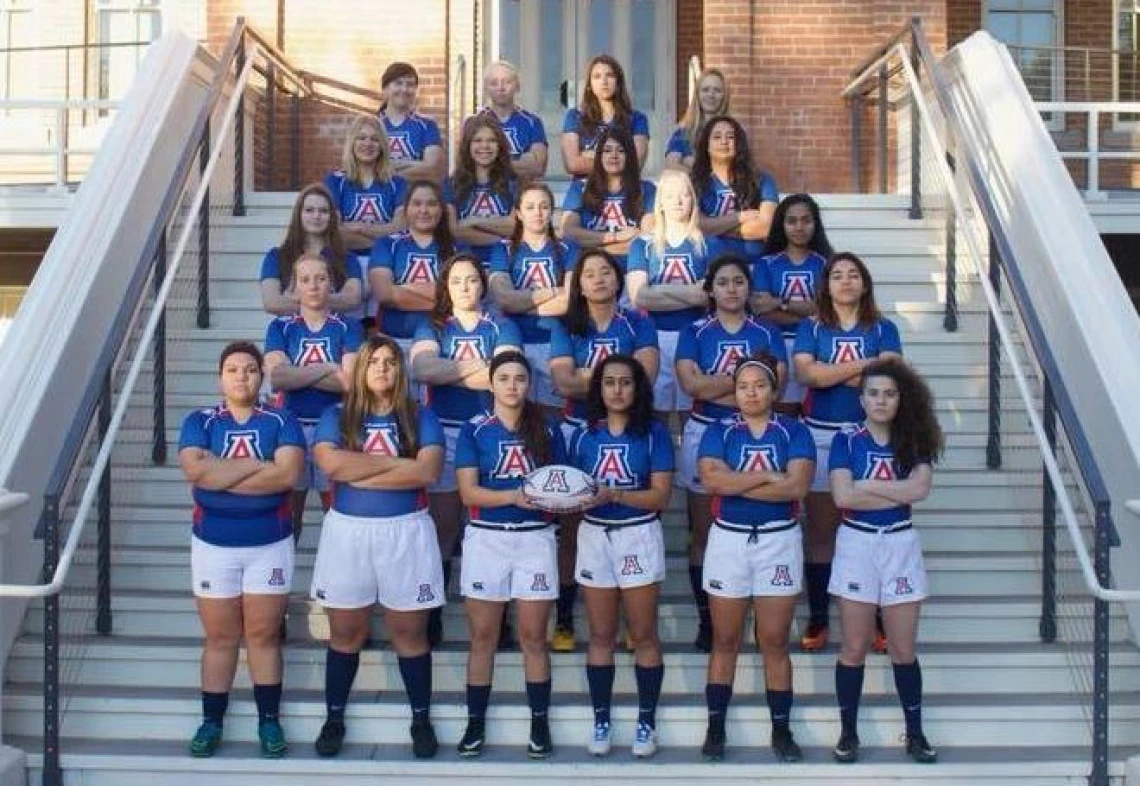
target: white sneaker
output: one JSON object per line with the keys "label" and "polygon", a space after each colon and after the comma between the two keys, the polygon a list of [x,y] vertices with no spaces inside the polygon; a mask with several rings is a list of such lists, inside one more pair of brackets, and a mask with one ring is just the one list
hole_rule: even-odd
{"label": "white sneaker", "polygon": [[598,722],[594,724],[592,737],[587,747],[588,752],[594,756],[600,757],[608,755],[611,749],[612,741],[611,725],[608,723]]}
{"label": "white sneaker", "polygon": [[632,747],[632,753],[635,758],[648,758],[653,756],[657,750],[657,733],[655,729],[644,722],[638,722],[635,738]]}

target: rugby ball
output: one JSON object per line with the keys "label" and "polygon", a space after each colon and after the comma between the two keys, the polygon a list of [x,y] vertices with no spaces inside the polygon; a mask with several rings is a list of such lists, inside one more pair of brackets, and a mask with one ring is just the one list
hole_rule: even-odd
{"label": "rugby ball", "polygon": [[595,497],[598,486],[594,478],[576,467],[557,464],[540,467],[524,477],[523,494],[527,501],[542,510],[553,513],[560,513],[577,510]]}

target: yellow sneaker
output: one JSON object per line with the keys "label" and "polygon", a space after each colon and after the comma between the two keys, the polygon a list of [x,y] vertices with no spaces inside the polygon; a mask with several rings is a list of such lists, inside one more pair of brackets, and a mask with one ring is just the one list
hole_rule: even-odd
{"label": "yellow sneaker", "polygon": [[552,651],[557,652],[573,652],[576,645],[573,629],[557,624],[552,637],[551,646]]}

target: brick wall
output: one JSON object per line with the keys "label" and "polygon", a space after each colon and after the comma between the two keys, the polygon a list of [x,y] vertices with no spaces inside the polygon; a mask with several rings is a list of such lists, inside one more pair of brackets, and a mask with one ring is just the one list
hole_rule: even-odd
{"label": "brick wall", "polygon": [[695,55],[701,59],[703,67],[707,67],[704,60],[703,0],[677,0],[676,15],[676,102],[679,119],[686,109],[688,100],[688,67],[690,58]]}
{"label": "brick wall", "polygon": [[982,26],[980,0],[947,0],[947,12],[948,46],[952,47],[959,43]]}

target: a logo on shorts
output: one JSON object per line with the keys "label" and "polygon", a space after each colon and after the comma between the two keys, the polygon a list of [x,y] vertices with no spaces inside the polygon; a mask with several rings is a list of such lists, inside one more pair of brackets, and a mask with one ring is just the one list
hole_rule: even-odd
{"label": "a logo on shorts", "polygon": [[323,589],[317,589],[315,593],[316,598],[322,600],[326,600],[326,591]]}
{"label": "a logo on shorts", "polygon": [[895,595],[906,595],[913,594],[914,591],[909,578],[904,576],[895,578]]}
{"label": "a logo on shorts", "polygon": [[771,586],[779,586],[788,587],[793,586],[794,583],[790,574],[789,566],[784,564],[778,564],[775,568],[773,577],[771,581]]}
{"label": "a logo on shorts", "polygon": [[436,600],[430,584],[419,584],[418,596],[416,600],[417,603],[426,603]]}
{"label": "a logo on shorts", "polygon": [[477,581],[472,583],[472,590],[478,592],[484,592],[484,583]]}
{"label": "a logo on shorts", "polygon": [[201,581],[199,587],[203,590],[210,590],[211,586],[209,581]]}
{"label": "a logo on shorts", "polygon": [[623,564],[621,572],[621,576],[641,575],[645,573],[638,560],[638,556],[636,554],[632,555],[625,555],[623,558]]}
{"label": "a logo on shorts", "polygon": [[531,589],[532,592],[545,592],[549,591],[549,587],[545,573],[534,573],[534,576]]}
{"label": "a logo on shorts", "polygon": [[593,580],[594,578],[592,571],[588,570],[583,570],[579,572],[581,578],[589,580]]}
{"label": "a logo on shorts", "polygon": [[854,582],[849,582],[846,589],[850,592],[854,592],[856,593],[861,591],[861,584]]}
{"label": "a logo on shorts", "polygon": [[276,567],[271,569],[271,573],[268,582],[268,586],[285,586],[283,568]]}
{"label": "a logo on shorts", "polygon": [[723,590],[723,583],[719,580],[710,580],[709,585],[711,589],[719,590]]}

